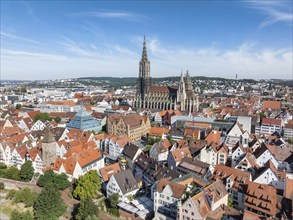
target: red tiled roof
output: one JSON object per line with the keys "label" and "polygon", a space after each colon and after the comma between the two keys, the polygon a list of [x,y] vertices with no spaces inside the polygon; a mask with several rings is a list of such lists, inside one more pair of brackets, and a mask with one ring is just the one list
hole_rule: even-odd
{"label": "red tiled roof", "polygon": [[262,124],[275,125],[276,125],[280,126],[281,124],[281,120],[280,119],[268,118],[263,118],[262,120]]}

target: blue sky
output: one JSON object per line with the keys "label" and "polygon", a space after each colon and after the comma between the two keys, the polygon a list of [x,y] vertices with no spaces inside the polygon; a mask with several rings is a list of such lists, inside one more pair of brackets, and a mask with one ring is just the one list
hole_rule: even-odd
{"label": "blue sky", "polygon": [[255,79],[270,78],[293,79],[292,48],[293,11],[292,1],[264,1],[208,1],[35,1],[1,1],[1,79],[54,79],[91,76],[138,76],[138,65],[141,55],[143,36],[146,35],[149,58],[151,62],[151,77],[172,76],[179,76],[181,72],[188,69],[192,76],[215,76],[229,78],[234,78],[237,72],[239,78],[251,78]]}

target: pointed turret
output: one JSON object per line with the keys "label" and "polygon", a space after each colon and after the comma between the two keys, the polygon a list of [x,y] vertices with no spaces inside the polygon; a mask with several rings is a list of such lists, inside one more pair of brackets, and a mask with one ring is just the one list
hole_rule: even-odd
{"label": "pointed turret", "polygon": [[147,55],[146,40],[144,35],[143,49],[142,52],[142,56],[141,60],[139,64],[139,74],[137,92],[137,100],[140,100],[141,104],[139,105],[144,108],[145,108],[145,102],[146,96],[148,96],[150,84],[151,84],[150,73],[150,62],[148,59]]}
{"label": "pointed turret", "polygon": [[142,53],[142,57],[141,61],[148,61],[147,53],[146,44],[146,40],[144,35],[143,49]]}

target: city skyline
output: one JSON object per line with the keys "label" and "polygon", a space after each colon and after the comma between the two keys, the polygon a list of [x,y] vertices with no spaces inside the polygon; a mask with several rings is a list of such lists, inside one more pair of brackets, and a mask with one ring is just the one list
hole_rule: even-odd
{"label": "city skyline", "polygon": [[124,2],[69,2],[15,2],[1,1],[1,80],[12,79],[35,80],[84,77],[95,76],[134,77],[138,76],[138,65],[141,55],[143,38],[146,34],[148,54],[151,64],[151,77],[179,76],[180,72],[188,69],[192,76],[198,76],[234,78],[237,73],[238,78],[266,79],[270,78],[293,79],[292,72],[292,5],[290,1],[244,1],[230,2],[226,1],[192,2],[186,1],[182,2],[172,1],[147,2],[143,1],[135,2],[130,1]]}

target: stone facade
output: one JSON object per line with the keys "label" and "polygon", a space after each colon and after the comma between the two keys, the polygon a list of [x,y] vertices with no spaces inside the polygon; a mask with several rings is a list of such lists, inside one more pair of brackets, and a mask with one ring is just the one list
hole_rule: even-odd
{"label": "stone facade", "polygon": [[150,123],[149,118],[145,116],[141,116],[137,114],[132,114],[128,115],[109,115],[108,119],[107,120],[107,133],[114,135],[120,135],[125,134],[132,140],[139,140],[142,136],[146,136],[150,129]]}
{"label": "stone facade", "polygon": [[135,103],[135,107],[140,108],[156,109],[167,110],[174,110],[187,111],[191,112],[198,111],[198,95],[194,92],[190,75],[187,70],[184,78],[182,73],[177,87],[163,86],[151,86],[150,66],[150,62],[147,56],[146,42],[144,38],[142,57],[139,66],[139,73],[136,99]]}

